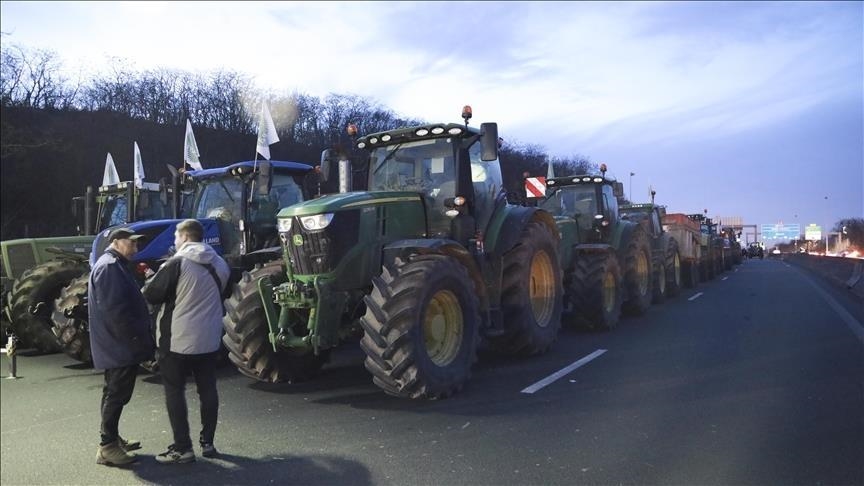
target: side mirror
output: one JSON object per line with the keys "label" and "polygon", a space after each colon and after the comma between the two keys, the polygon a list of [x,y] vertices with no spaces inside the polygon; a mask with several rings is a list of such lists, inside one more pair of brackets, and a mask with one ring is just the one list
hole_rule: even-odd
{"label": "side mirror", "polygon": [[259,162],[258,167],[258,186],[257,191],[259,195],[268,195],[272,186],[272,166],[269,160],[266,159]]}
{"label": "side mirror", "polygon": [[481,123],[481,161],[493,161],[498,159],[498,138],[497,123],[489,123]]}
{"label": "side mirror", "polygon": [[623,198],[624,196],[624,192],[623,183],[621,182],[615,182],[613,186],[613,195],[617,198]]}
{"label": "side mirror", "polygon": [[323,182],[328,182],[331,170],[331,166],[334,160],[338,159],[338,153],[333,149],[326,149],[321,153],[320,172],[320,177]]}

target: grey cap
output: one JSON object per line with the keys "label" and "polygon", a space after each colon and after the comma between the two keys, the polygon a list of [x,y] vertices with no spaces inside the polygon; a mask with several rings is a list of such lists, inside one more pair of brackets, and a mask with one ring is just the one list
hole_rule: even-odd
{"label": "grey cap", "polygon": [[129,239],[135,241],[145,237],[144,235],[137,233],[132,229],[126,228],[120,227],[122,228],[117,228],[111,231],[108,238],[109,243],[119,239]]}

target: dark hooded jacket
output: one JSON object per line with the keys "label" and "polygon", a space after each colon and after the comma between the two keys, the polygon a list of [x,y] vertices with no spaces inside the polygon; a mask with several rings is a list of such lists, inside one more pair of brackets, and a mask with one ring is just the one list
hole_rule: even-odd
{"label": "dark hooded jacket", "polygon": [[152,358],[155,347],[154,337],[151,331],[151,320],[147,305],[141,293],[138,283],[128,266],[128,260],[110,247],[97,261],[90,274],[88,285],[88,306],[91,349],[94,367],[98,369],[108,369],[136,365],[141,362]]}

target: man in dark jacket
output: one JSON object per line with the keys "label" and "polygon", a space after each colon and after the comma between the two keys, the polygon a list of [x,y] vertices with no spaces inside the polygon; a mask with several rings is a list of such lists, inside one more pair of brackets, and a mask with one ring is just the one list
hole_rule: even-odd
{"label": "man in dark jacket", "polygon": [[199,397],[202,427],[199,440],[204,457],[213,457],[218,454],[213,444],[218,414],[218,400],[215,371],[221,342],[223,309],[222,298],[230,277],[230,268],[211,246],[203,242],[203,227],[197,220],[187,219],[177,225],[175,233],[176,254],[162,265],[158,272],[148,281],[143,290],[146,300],[154,305],[161,304],[157,322],[158,359],[166,396],[166,404],[174,439],[167,451],[157,456],[157,461],[164,464],[193,462],[195,458],[191,442],[185,393],[186,377],[190,373],[194,375]]}
{"label": "man in dark jacket", "polygon": [[89,276],[88,289],[88,305],[91,348],[94,368],[104,369],[104,384],[101,405],[101,439],[96,458],[97,464],[116,466],[133,463],[136,458],[127,451],[140,449],[140,442],[123,440],[118,433],[119,422],[123,408],[129,401],[134,390],[139,362],[152,358],[155,347],[151,331],[150,316],[137,281],[129,267],[129,258],[137,252],[138,240],[143,236],[125,228],[116,228],[109,235],[109,246],[96,262]]}

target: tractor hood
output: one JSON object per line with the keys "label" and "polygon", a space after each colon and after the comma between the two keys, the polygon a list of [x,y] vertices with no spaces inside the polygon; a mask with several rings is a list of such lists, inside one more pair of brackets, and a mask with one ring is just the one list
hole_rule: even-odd
{"label": "tractor hood", "polygon": [[401,191],[397,192],[383,191],[376,192],[352,192],[328,195],[293,205],[280,210],[277,217],[281,218],[329,213],[349,209],[356,209],[367,206],[414,201],[421,202],[421,195],[416,192]]}
{"label": "tractor hood", "polygon": [[[174,233],[176,226],[182,219],[167,219],[163,220],[154,220],[138,222],[122,225],[146,236],[139,245],[139,251],[133,256],[132,261],[161,260],[170,256],[172,252],[174,243]],[[214,219],[199,219],[204,228],[204,236],[205,242],[211,245],[218,253],[222,254],[222,248],[219,236],[218,221]],[[99,233],[93,242],[90,258],[90,262],[92,266],[104,252],[108,244],[107,238],[113,226]]]}

